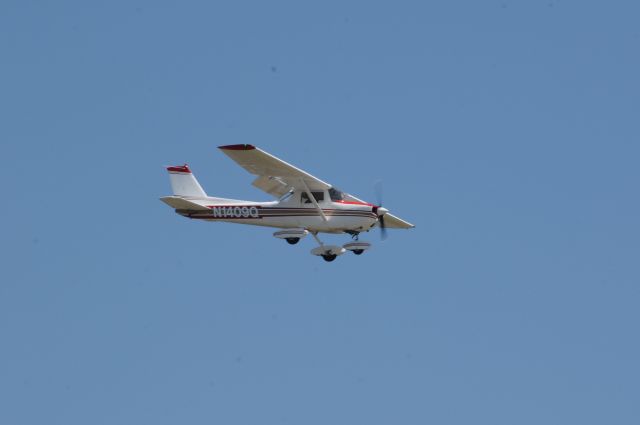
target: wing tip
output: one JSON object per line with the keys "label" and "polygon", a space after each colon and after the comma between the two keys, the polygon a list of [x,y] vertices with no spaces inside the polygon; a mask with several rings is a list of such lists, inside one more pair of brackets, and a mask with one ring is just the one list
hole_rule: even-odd
{"label": "wing tip", "polygon": [[232,145],[226,145],[220,146],[217,148],[224,150],[237,150],[241,151],[246,150],[252,150],[256,149],[254,145],[248,144],[236,144]]}

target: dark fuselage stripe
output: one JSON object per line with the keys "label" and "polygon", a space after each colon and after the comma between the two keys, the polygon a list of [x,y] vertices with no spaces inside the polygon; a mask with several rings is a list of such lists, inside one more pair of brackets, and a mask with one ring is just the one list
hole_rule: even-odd
{"label": "dark fuselage stripe", "polygon": [[[234,216],[222,217],[216,217],[209,213],[195,213],[188,215],[192,218],[221,219],[254,219],[267,218],[290,217],[320,217],[319,212],[302,214],[298,213],[279,213],[275,212],[267,214],[261,212],[259,217],[238,217]],[[346,212],[344,213],[325,213],[326,216],[331,217],[355,217],[376,219],[377,215],[370,213],[366,213]]]}

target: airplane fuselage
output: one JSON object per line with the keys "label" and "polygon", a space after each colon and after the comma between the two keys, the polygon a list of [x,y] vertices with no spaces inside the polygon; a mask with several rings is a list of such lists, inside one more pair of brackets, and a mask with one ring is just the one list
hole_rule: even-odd
{"label": "airplane fuselage", "polygon": [[212,199],[209,203],[205,200],[198,200],[199,204],[207,207],[210,211],[176,209],[176,213],[192,219],[211,221],[218,221],[286,229],[291,228],[303,228],[313,232],[335,233],[368,231],[378,220],[378,216],[373,210],[374,206],[363,203],[341,201],[337,202],[328,201],[319,204],[322,214],[314,205],[295,202],[258,202]]}

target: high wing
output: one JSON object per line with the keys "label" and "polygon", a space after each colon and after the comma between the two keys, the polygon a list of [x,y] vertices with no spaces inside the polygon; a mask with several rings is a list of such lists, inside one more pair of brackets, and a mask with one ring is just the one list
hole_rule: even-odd
{"label": "high wing", "polygon": [[[289,192],[292,188],[304,191],[330,189],[331,185],[284,161],[252,145],[246,144],[219,146],[219,149],[250,173],[257,176],[252,185],[278,198]],[[385,226],[389,228],[412,228],[416,226],[389,213],[385,213]],[[351,195],[344,193],[344,200],[362,203],[366,202]]]}
{"label": "high wing", "polygon": [[316,189],[319,190],[329,189],[331,185],[299,169],[252,145],[245,144],[233,145],[220,146],[219,149],[250,173],[257,176],[252,185],[278,198],[284,195],[293,188],[303,190],[307,189],[312,190]]}

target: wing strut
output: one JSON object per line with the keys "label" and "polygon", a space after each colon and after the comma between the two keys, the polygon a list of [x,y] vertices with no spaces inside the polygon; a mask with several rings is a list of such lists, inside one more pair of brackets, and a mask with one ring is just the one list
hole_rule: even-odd
{"label": "wing strut", "polygon": [[329,221],[328,220],[324,213],[322,209],[319,205],[317,201],[308,187],[306,183],[303,178],[299,179],[303,186],[307,195],[314,205],[322,217],[325,222]]}

